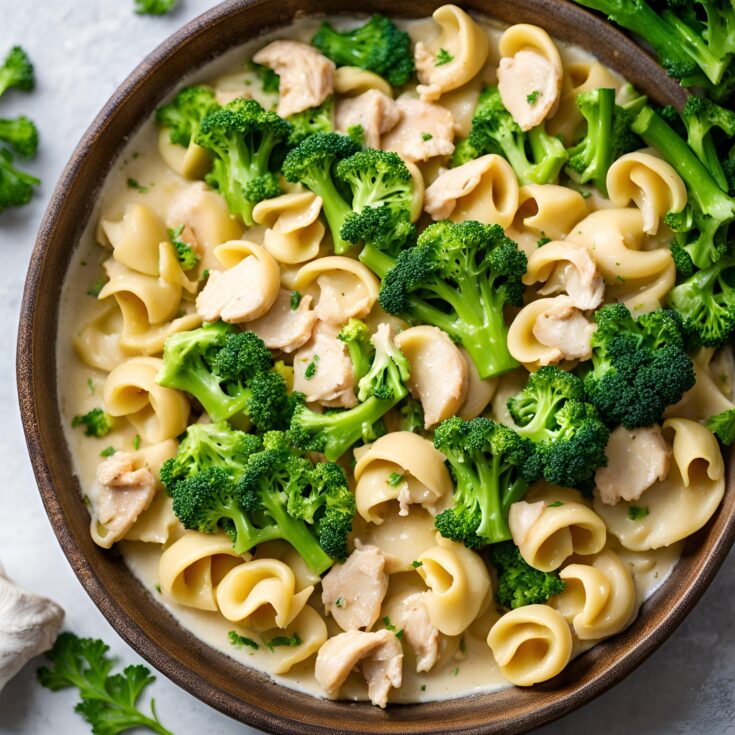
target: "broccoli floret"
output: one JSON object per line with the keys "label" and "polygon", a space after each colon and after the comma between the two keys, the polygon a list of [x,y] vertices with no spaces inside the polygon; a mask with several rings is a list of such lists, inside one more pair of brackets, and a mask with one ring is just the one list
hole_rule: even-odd
{"label": "broccoli floret", "polygon": [[191,245],[180,239],[185,225],[180,225],[174,229],[168,229],[168,236],[176,252],[180,264],[184,271],[189,271],[196,267],[200,261],[200,256]]}
{"label": "broccoli floret", "polygon": [[556,572],[542,572],[530,566],[523,558],[517,546],[511,540],[493,546],[490,551],[489,561],[498,571],[498,585],[496,596],[499,603],[507,608],[514,609],[525,605],[546,603],[551,597],[564,591],[565,583]]}
{"label": "broccoli floret", "polygon": [[399,87],[407,83],[413,74],[415,68],[410,38],[406,32],[399,30],[391,20],[376,13],[364,25],[342,33],[338,32],[327,21],[323,22],[311,43],[339,66],[356,66],[376,73],[386,78],[391,85]]}
{"label": "broccoli floret", "polygon": [[257,76],[263,92],[270,94],[277,94],[280,89],[280,77],[275,71],[266,65],[258,64],[249,59],[245,65],[252,70]]}
{"label": "broccoli floret", "polygon": [[531,374],[526,385],[522,391],[508,400],[508,409],[517,426],[516,431],[536,444],[541,461],[544,478],[551,484],[576,488],[588,493],[593,488],[596,468],[607,464],[605,449],[610,432],[600,418],[594,406],[586,402],[583,383],[581,379],[554,366],[546,366]]}
{"label": "broccoli floret", "polygon": [[454,479],[455,487],[452,506],[436,516],[435,525],[442,536],[463,543],[469,548],[476,549],[511,538],[508,522],[508,513],[511,505],[523,498],[529,486],[538,476],[538,468],[532,443],[509,428],[483,417],[466,421],[454,416],[437,425],[434,436],[434,446],[445,455]]}
{"label": "broccoli floret", "polygon": [[348,350],[353,367],[354,380],[357,382],[369,371],[373,348],[370,339],[370,332],[366,324],[360,320],[352,318],[342,329],[338,335],[338,339],[347,345]]}
{"label": "broccoli floret", "polygon": [[693,344],[711,347],[718,347],[726,343],[735,329],[735,257],[728,256],[706,269],[698,271],[686,280],[675,287],[668,295],[668,305],[681,315],[687,335],[692,338]]}
{"label": "broccoli floret", "polygon": [[507,345],[507,328],[503,313],[505,305],[521,306],[523,289],[521,279],[526,269],[527,259],[515,242],[507,237],[500,225],[484,225],[475,221],[456,223],[441,221],[428,226],[419,238],[416,246],[400,253],[393,268],[384,276],[379,298],[380,304],[385,311],[402,317],[413,323],[429,324],[440,328],[468,351],[483,379],[514,369],[518,364],[510,354]]}
{"label": "broccoli floret", "polygon": [[274,113],[264,110],[255,100],[238,98],[206,115],[202,121],[195,142],[214,153],[213,168],[206,178],[207,183],[221,192],[225,198],[231,211],[241,216],[246,225],[253,226],[252,210],[259,201],[280,195],[280,186],[277,173],[286,142],[291,132],[291,125]]}
{"label": "broccoli floret", "polygon": [[219,108],[213,88],[204,85],[197,85],[183,88],[170,103],[156,109],[156,122],[169,131],[169,138],[171,142],[187,148],[191,141],[196,139],[203,119],[209,113]]}
{"label": "broccoli floret", "polygon": [[335,178],[337,164],[356,153],[360,149],[350,138],[336,133],[318,133],[310,136],[288,153],[283,164],[283,175],[290,183],[301,183],[321,198],[323,210],[331,231],[335,252],[342,254],[352,246],[342,238],[340,233],[348,215],[352,210],[350,204],[345,197],[349,194],[341,191]]}
{"label": "broccoli floret", "polygon": [[154,15],[163,15],[168,13],[174,8],[178,1],[179,0],[135,0],[135,11],[137,14]]}
{"label": "broccoli floret", "polygon": [[19,46],[14,46],[6,56],[0,68],[0,97],[10,88],[16,88],[22,91],[31,91],[35,85],[35,79],[33,66],[29,58],[23,49]]}
{"label": "broccoli floret", "polygon": [[286,120],[293,126],[288,140],[289,146],[296,146],[309,136],[316,133],[329,133],[334,131],[334,98],[330,96],[320,105],[289,116]]}
{"label": "broccoli floret", "polygon": [[735,200],[728,196],[720,187],[684,140],[674,132],[652,108],[646,106],[637,116],[631,127],[647,144],[657,148],[664,158],[678,173],[686,185],[688,193],[688,204],[680,213],[669,213],[664,220],[677,234],[677,242],[688,254],[697,268],[707,268],[721,258],[725,251],[729,227],[735,216]]}
{"label": "broccoli floret", "polygon": [[450,165],[452,168],[460,166],[479,157],[483,153],[473,146],[468,138],[463,138],[455,143],[455,148],[450,161]]}
{"label": "broccoli floret", "polygon": [[72,428],[83,427],[85,436],[92,437],[101,438],[105,436],[111,431],[112,427],[110,418],[102,408],[94,408],[85,414],[74,416],[71,423]]}
{"label": "broccoli floret", "polygon": [[735,408],[722,412],[707,419],[705,422],[706,427],[716,435],[723,445],[730,446],[735,440]]}
{"label": "broccoli floret", "polygon": [[0,148],[0,212],[7,208],[21,206],[26,204],[32,199],[34,187],[41,183],[39,179],[14,167],[13,158],[9,150]]}
{"label": "broccoli floret", "polygon": [[507,159],[522,184],[538,183],[543,184],[555,182],[561,169],[569,157],[560,140],[547,134],[542,123],[525,134],[504,106],[497,85],[486,88],[480,95],[467,144],[477,150],[479,154],[498,153]]}
{"label": "broccoli floret", "polygon": [[605,422],[611,427],[621,424],[629,429],[651,425],[660,422],[665,408],[679,401],[685,392],[693,387],[695,380],[694,367],[684,348],[682,321],[677,313],[668,309],[662,309],[634,318],[623,303],[603,306],[593,315],[598,326],[592,338],[592,369],[584,378],[585,389],[589,400],[594,404]]}
{"label": "broccoli floret", "polygon": [[357,441],[374,441],[379,435],[378,421],[408,394],[405,383],[409,374],[409,363],[393,342],[389,328],[382,324],[373,336],[372,341],[375,351],[371,367],[358,384],[358,392],[361,403],[350,410],[318,413],[301,404],[294,411],[290,429],[294,443],[305,450],[323,452],[330,461],[335,461]]}
{"label": "broccoli floret", "polygon": [[185,391],[193,395],[202,405],[212,420],[217,422],[241,413],[246,414],[258,430],[267,430],[287,426],[292,408],[283,376],[271,370],[273,363],[271,353],[260,338],[252,332],[238,332],[230,325],[218,322],[191,331],[176,333],[167,338],[164,348],[163,366],[156,379],[160,385]]}
{"label": "broccoli floret", "polygon": [[419,400],[408,396],[398,408],[399,417],[398,426],[398,430],[403,431],[408,431],[414,433],[423,433],[425,426],[425,421],[423,408]]}
{"label": "broccoli floret", "polygon": [[28,118],[23,115],[13,119],[4,119],[0,118],[0,140],[8,144],[16,153],[27,158],[33,157],[36,153],[38,146],[38,132],[34,123]]}
{"label": "broccoli floret", "polygon": [[241,477],[244,466],[251,453],[262,450],[262,442],[258,436],[235,430],[225,421],[211,424],[193,424],[189,426],[174,458],[166,460],[162,465],[160,471],[161,482],[170,494],[175,484],[209,468],[215,467],[225,471],[236,483]]}

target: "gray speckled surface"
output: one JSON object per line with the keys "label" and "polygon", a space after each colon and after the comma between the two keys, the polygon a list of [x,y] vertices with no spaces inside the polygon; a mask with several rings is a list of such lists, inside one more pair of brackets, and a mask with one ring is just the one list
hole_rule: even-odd
{"label": "gray speckled surface", "polygon": [[[179,10],[165,18],[146,18],[132,14],[132,0],[0,0],[0,55],[15,43],[21,43],[35,60],[39,86],[32,95],[8,94],[0,102],[0,117],[26,113],[38,122],[42,137],[41,155],[28,168],[45,181],[33,203],[24,209],[7,212],[0,217],[0,353],[0,465],[5,471],[0,493],[0,560],[12,577],[29,588],[46,593],[60,602],[67,610],[67,627],[82,635],[103,637],[127,663],[139,659],[119,638],[88,599],[61,554],[40,503],[25,450],[15,394],[14,357],[16,326],[24,276],[36,229],[55,181],[82,133],[102,104],[140,59],[180,25],[214,4],[205,0],[183,0]],[[678,632],[646,663],[618,687],[576,713],[538,732],[550,735],[595,732],[608,735],[702,733],[721,735],[735,733],[735,623],[732,611],[735,598],[735,556],[731,555],[707,594]],[[73,711],[75,696],[70,692],[53,694],[39,687],[33,678],[38,662],[32,662],[0,695],[0,734],[34,735],[53,732],[62,735],[88,732],[88,728]],[[161,719],[177,735],[199,732],[219,734],[256,732],[211,710],[160,676],[154,688]]]}

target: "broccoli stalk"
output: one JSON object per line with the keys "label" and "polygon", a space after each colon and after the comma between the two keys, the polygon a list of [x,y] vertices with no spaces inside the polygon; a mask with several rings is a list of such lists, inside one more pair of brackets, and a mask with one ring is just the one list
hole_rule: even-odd
{"label": "broccoli stalk", "polygon": [[338,335],[338,339],[346,344],[353,367],[354,380],[358,383],[369,370],[371,357],[373,350],[370,340],[370,332],[365,323],[357,319],[352,318],[343,328]]}
{"label": "broccoli stalk", "polygon": [[197,85],[183,88],[170,103],[159,107],[156,111],[156,122],[162,127],[169,131],[169,139],[173,143],[187,148],[191,141],[196,139],[203,119],[208,114],[219,108],[213,89],[205,85]]}
{"label": "broccoli stalk", "polygon": [[0,66],[0,97],[10,88],[16,88],[22,91],[31,91],[35,85],[35,79],[33,66],[29,58],[23,49],[19,46],[14,46],[7,55]]}
{"label": "broccoli stalk", "polygon": [[507,427],[482,417],[467,421],[454,417],[444,421],[435,429],[434,446],[446,456],[455,484],[453,505],[436,516],[435,525],[442,536],[463,543],[469,548],[475,549],[512,538],[507,522],[510,506],[524,497],[530,483],[537,478],[538,472],[532,443]]}
{"label": "broccoli stalk", "polygon": [[0,140],[8,144],[15,152],[24,157],[29,158],[33,157],[36,153],[38,145],[38,132],[34,123],[28,118],[23,115],[13,119],[6,119],[0,118]]}
{"label": "broccoli stalk", "polygon": [[203,118],[195,142],[214,153],[213,169],[206,177],[207,183],[221,192],[225,198],[231,211],[241,216],[246,225],[253,226],[252,211],[255,205],[264,199],[278,196],[280,189],[277,173],[281,153],[291,132],[291,125],[273,112],[265,111],[255,100],[238,98],[223,107],[215,109]]}
{"label": "broccoli stalk", "polygon": [[[419,238],[416,246],[400,253],[394,265],[384,276],[379,301],[384,310],[413,322],[435,325],[465,347],[475,364],[482,379],[509,371],[519,365],[508,352],[506,327],[503,311],[506,305],[521,306],[523,289],[521,279],[526,269],[527,259],[515,242],[509,239],[499,225],[484,225],[475,221],[456,223],[442,221],[428,226]],[[375,264],[371,261],[368,266],[375,269]]]}
{"label": "broccoli stalk", "polygon": [[340,33],[324,20],[311,43],[339,66],[356,66],[376,73],[386,78],[391,85],[399,87],[407,83],[415,69],[410,37],[406,32],[399,30],[391,20],[376,13],[367,23],[351,30]]}
{"label": "broccoli stalk", "polygon": [[493,546],[490,551],[490,562],[498,571],[498,585],[496,595],[499,603],[508,608],[515,609],[525,605],[546,603],[551,597],[564,591],[565,583],[556,572],[542,572],[530,566],[523,558],[518,548],[510,540]]}
{"label": "broccoli stalk", "polygon": [[735,218],[735,200],[728,196],[720,187],[684,140],[651,108],[646,105],[630,126],[647,144],[657,148],[664,158],[677,172],[686,184],[689,201],[688,205],[681,213],[669,213],[664,221],[677,233],[677,244],[698,268],[707,268],[718,260],[724,253],[730,224]]}
{"label": "broccoli stalk", "polygon": [[338,459],[347,449],[360,440],[371,441],[376,438],[375,424],[408,394],[406,383],[409,373],[409,363],[393,342],[390,328],[385,324],[381,324],[371,340],[376,350],[369,370],[358,383],[358,397],[361,402],[356,407],[340,412],[316,413],[302,404],[295,409],[290,429],[295,444],[305,450],[323,452],[330,461]]}
{"label": "broccoli stalk", "polygon": [[531,374],[523,391],[508,399],[508,409],[516,424],[516,432],[535,443],[540,457],[544,478],[551,484],[579,489],[589,493],[593,488],[596,468],[607,464],[605,453],[609,431],[600,418],[594,406],[586,402],[583,383],[581,379],[554,366],[546,366]]}

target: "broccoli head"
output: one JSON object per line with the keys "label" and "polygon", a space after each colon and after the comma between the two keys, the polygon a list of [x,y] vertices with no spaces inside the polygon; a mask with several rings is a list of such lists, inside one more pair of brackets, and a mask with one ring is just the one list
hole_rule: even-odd
{"label": "broccoli head", "polygon": [[24,157],[31,158],[36,154],[38,146],[38,132],[34,123],[28,118],[23,115],[13,119],[4,119],[0,118],[0,140],[8,144],[15,152]]}
{"label": "broccoli head", "polygon": [[415,68],[410,38],[406,32],[399,30],[392,20],[376,13],[365,25],[343,32],[338,32],[326,21],[322,23],[317,33],[312,40],[312,44],[339,66],[355,66],[374,72],[383,77],[393,86],[400,87],[407,83],[413,74]]}
{"label": "broccoli head", "polygon": [[374,351],[370,339],[370,332],[366,324],[362,321],[357,319],[351,318],[348,323],[344,326],[338,335],[338,339],[346,344],[353,367],[354,380],[359,381],[368,371],[370,367],[371,358]]}
{"label": "broccoli head", "polygon": [[238,98],[224,106],[213,110],[203,118],[195,142],[212,152],[214,156],[212,169],[206,178],[206,182],[223,194],[232,213],[241,216],[246,225],[253,226],[252,209],[261,200],[278,196],[280,192],[278,172],[287,141],[291,133],[291,125],[273,112],[264,110],[255,100]]}
{"label": "broccoli head", "polygon": [[41,183],[39,179],[13,166],[13,158],[9,150],[0,148],[0,212],[7,208],[25,205],[30,201],[33,195],[34,187]]}
{"label": "broccoli head", "polygon": [[292,127],[288,142],[290,146],[296,146],[312,134],[334,132],[334,98],[329,96],[322,104],[291,115],[287,119]]}
{"label": "broccoli head", "polygon": [[14,88],[24,91],[31,91],[35,85],[35,79],[33,66],[29,58],[23,49],[19,46],[14,46],[7,55],[0,66],[0,97],[10,88]]}
{"label": "broccoli head", "polygon": [[203,119],[209,113],[219,108],[213,88],[204,85],[197,85],[183,88],[170,103],[159,107],[156,111],[156,123],[168,130],[170,142],[187,148],[191,141],[196,139]]}
{"label": "broccoli head", "polygon": [[711,417],[705,421],[705,426],[716,435],[723,445],[730,446],[735,440],[735,408],[731,408]]}
{"label": "broccoli head", "polygon": [[444,421],[437,426],[434,436],[434,446],[445,455],[455,484],[452,506],[437,515],[435,525],[442,536],[463,543],[469,548],[476,549],[512,538],[507,522],[510,506],[524,497],[530,483],[537,479],[539,470],[532,442],[509,428],[483,417],[467,421],[454,417]]}
{"label": "broccoli head", "polygon": [[694,367],[684,348],[683,329],[680,316],[672,310],[662,309],[634,318],[622,303],[602,307],[595,314],[597,329],[592,338],[592,369],[584,377],[584,386],[589,400],[598,410],[605,423],[611,427],[621,424],[629,429],[651,425],[660,422],[666,407],[679,401],[685,392],[693,387],[695,380]]}
{"label": "broccoli head", "polygon": [[431,225],[421,234],[415,247],[402,251],[383,279],[379,300],[384,310],[415,323],[429,324],[440,328],[465,348],[472,358],[482,379],[506,372],[517,366],[507,347],[507,329],[503,312],[505,305],[521,306],[523,287],[521,280],[527,265],[526,256],[498,225],[484,225],[475,221],[456,223],[442,221]]}
{"label": "broccoli head", "polygon": [[84,427],[84,432],[86,436],[91,437],[101,438],[105,436],[111,431],[112,427],[111,419],[103,409],[98,407],[91,410],[85,414],[74,416],[71,423],[72,428]]}
{"label": "broccoli head", "polygon": [[499,603],[507,608],[514,609],[526,605],[546,603],[551,597],[564,591],[565,583],[556,572],[542,572],[530,566],[523,558],[517,546],[510,540],[491,546],[489,560],[498,572],[498,586],[496,594]]}

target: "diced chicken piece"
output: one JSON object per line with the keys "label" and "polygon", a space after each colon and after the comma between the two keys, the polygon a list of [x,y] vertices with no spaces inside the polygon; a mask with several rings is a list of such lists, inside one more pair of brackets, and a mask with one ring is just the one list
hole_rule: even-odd
{"label": "diced chicken piece", "polygon": [[424,210],[435,220],[448,219],[453,212],[459,198],[466,196],[475,190],[480,183],[483,175],[494,165],[494,155],[486,155],[454,168],[447,170],[440,174],[426,190],[424,197]]}
{"label": "diced chicken piece", "polygon": [[544,511],[545,505],[544,501],[540,501],[532,503],[524,501],[520,501],[510,505],[508,521],[513,541],[516,545],[520,545],[526,538],[531,528],[535,523]]}
{"label": "diced chicken piece", "polygon": [[[583,247],[575,248],[567,246],[564,250],[564,256],[566,260],[559,263],[538,293],[543,296],[566,292],[569,296],[574,306],[584,311],[596,309],[603,301],[605,288],[604,282],[595,262],[587,249]],[[541,248],[531,255],[531,260],[536,253],[542,253]]]}
{"label": "diced chicken piece", "polygon": [[322,580],[322,601],[328,613],[332,615],[341,628],[346,631],[361,629],[370,630],[379,617],[382,603],[388,588],[388,576],[385,571],[385,559],[378,546],[366,545],[355,550],[343,564],[336,564]]}
{"label": "diced chicken piece", "polygon": [[462,405],[467,394],[468,382],[468,367],[465,358],[446,333],[435,327],[423,325],[407,329],[396,336],[395,343],[411,364],[408,386],[413,396],[420,400],[424,412],[425,428],[428,429],[444,419],[456,414]]}
{"label": "diced chicken piece", "polygon": [[399,639],[390,631],[384,629],[375,632],[350,631],[338,635],[326,641],[318,651],[314,671],[317,681],[329,697],[334,698],[338,695],[339,689],[355,666],[361,663],[361,670],[368,686],[368,694],[372,703],[382,708],[386,707],[389,689],[400,687],[402,682],[403,651]]}
{"label": "diced chicken piece", "polygon": [[595,481],[602,502],[609,505],[617,504],[620,500],[631,501],[638,500],[645,491],[658,481],[666,479],[670,468],[671,450],[663,436],[659,425],[631,430],[620,427],[611,432],[605,452],[608,462],[607,466],[598,468],[596,472]]}
{"label": "diced chicken piece", "polygon": [[534,335],[543,345],[556,349],[558,353],[553,360],[547,358],[548,362],[555,362],[561,359],[568,360],[588,360],[591,355],[591,339],[595,329],[595,325],[588,321],[580,310],[571,304],[571,300],[561,297],[560,303],[553,306],[538,317],[532,329]]}
{"label": "diced chicken piece", "polygon": [[[266,256],[273,261],[273,265],[249,254],[236,265],[224,271],[211,271],[204,287],[197,297],[196,302],[197,311],[205,321],[212,322],[218,319],[235,324],[257,319],[267,313],[278,297],[278,267],[271,255]],[[275,273],[268,272],[275,269]]]}
{"label": "diced chicken piece", "polygon": [[498,87],[503,104],[524,132],[540,124],[557,106],[561,88],[561,75],[557,67],[539,53],[529,49],[522,49],[512,57],[501,58],[498,69]]}
{"label": "diced chicken piece", "polygon": [[5,577],[3,569],[0,565],[0,693],[11,679],[34,657],[50,649],[58,636],[64,617],[64,610],[48,598],[23,590]]}
{"label": "diced chicken piece", "polygon": [[426,592],[409,595],[403,602],[400,620],[393,623],[401,626],[404,631],[403,638],[416,653],[416,672],[427,672],[431,670],[439,658],[439,632],[431,623],[428,609],[426,605]]}
{"label": "diced chicken piece", "polygon": [[271,68],[280,77],[279,98],[277,112],[282,118],[322,104],[333,92],[333,78],[336,67],[334,63],[308,44],[287,40],[279,40],[269,44],[254,55],[253,61]]}
{"label": "diced chicken piece", "polygon": [[99,492],[93,503],[93,527],[103,526],[104,532],[92,534],[99,545],[109,549],[114,543],[122,538],[152,501],[156,491],[156,480],[147,467],[135,468],[135,455],[119,451],[100,463],[97,470],[97,480]]}
{"label": "diced chicken piece", "polygon": [[282,288],[275,302],[269,311],[263,316],[248,323],[247,329],[253,332],[261,338],[269,349],[280,350],[286,353],[291,353],[306,343],[310,338],[317,320],[316,314],[311,308],[312,297],[304,294],[295,310],[291,306],[292,293]]}
{"label": "diced chicken piece", "polygon": [[452,113],[444,107],[415,99],[402,97],[395,102],[402,118],[382,139],[382,149],[396,151],[403,158],[411,162],[426,161],[434,157],[451,155],[454,150],[454,121]]}
{"label": "diced chicken piece", "polygon": [[364,133],[364,143],[366,147],[380,149],[381,135],[392,129],[400,121],[401,114],[394,100],[382,92],[375,89],[371,89],[355,97],[340,100],[336,107],[336,131],[347,134],[349,128],[356,125],[362,126]]}
{"label": "diced chicken piece", "polygon": [[309,341],[294,354],[294,390],[304,393],[307,402],[318,402],[332,407],[337,400],[339,407],[350,408],[355,406],[357,402],[354,392],[354,369],[345,343],[338,339],[340,329],[322,322],[318,322]]}

